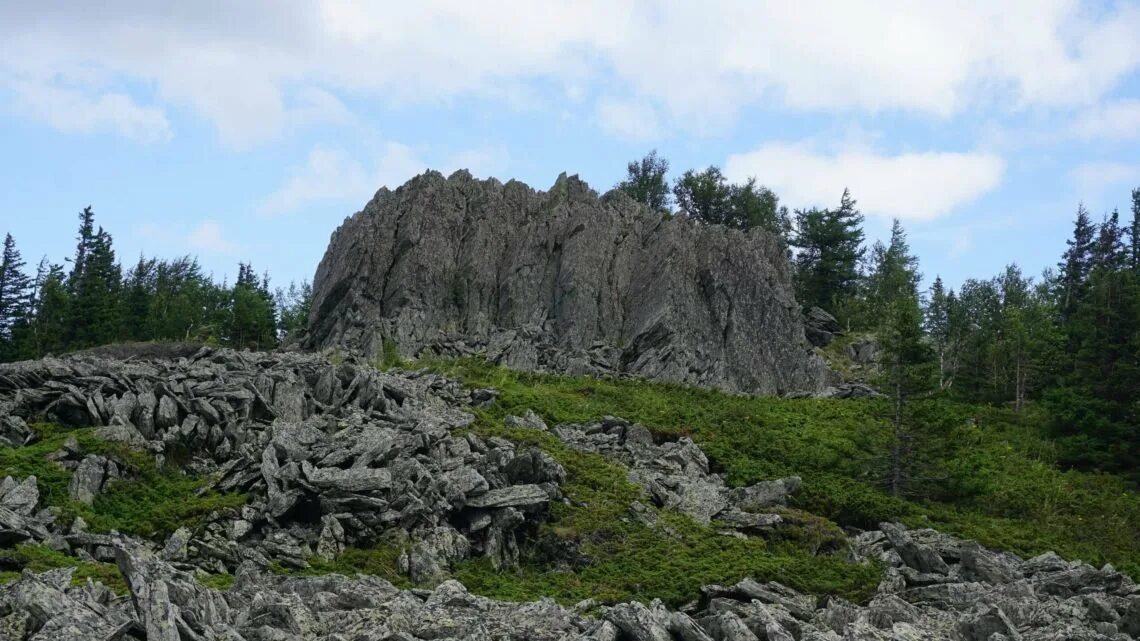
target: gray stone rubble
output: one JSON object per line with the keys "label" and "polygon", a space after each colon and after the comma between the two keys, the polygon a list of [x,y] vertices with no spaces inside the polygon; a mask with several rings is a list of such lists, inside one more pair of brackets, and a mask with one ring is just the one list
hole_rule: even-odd
{"label": "gray stone rubble", "polygon": [[[560,605],[551,600],[511,604],[473,595],[447,575],[454,561],[479,555],[504,568],[518,562],[523,547],[552,502],[559,501],[567,472],[545,451],[468,433],[471,406],[494,402],[492,390],[469,390],[441,376],[412,372],[381,372],[351,358],[336,365],[317,355],[244,353],[206,348],[178,355],[108,358],[93,354],[0,366],[0,436],[13,448],[36,440],[28,423],[45,418],[68,425],[94,427],[102,437],[129,443],[161,460],[185,448],[194,454],[184,469],[212,476],[216,490],[246,492],[244,507],[217,511],[198,529],[181,528],[163,541],[89,532],[83,522],[60,523],[58,510],[44,508],[35,477],[0,479],[0,547],[34,541],[86,561],[115,563],[130,593],[122,597],[96,582],[75,583],[71,569],[24,573],[0,589],[0,640],[298,641],[533,640],[658,641],[908,641],[1123,641],[1140,635],[1140,587],[1110,566],[1097,568],[1048,553],[1028,560],[939,533],[888,523],[849,538],[851,563],[879,563],[885,572],[876,593],[866,605],[797,592],[779,583],[744,579],[732,585],[708,585],[687,605],[675,610],[658,602]],[[763,535],[780,524],[779,508],[801,485],[795,476],[733,489],[711,470],[706,455],[689,439],[666,440],[620,418],[548,427],[536,414],[507,418],[509,427],[548,431],[575,449],[597,453],[628,467],[630,480],[644,488],[644,501],[630,506],[630,514],[652,526],[657,509],[675,509],[737,536]],[[396,541],[405,549],[397,565],[423,588],[402,590],[375,576],[280,576],[268,571],[273,564],[296,568],[337,557],[345,547]],[[108,485],[133,474],[128,461],[82,452],[72,438],[49,458],[73,472],[68,497],[97,505]],[[225,592],[207,588],[197,580],[204,572],[233,574],[236,582]]]}

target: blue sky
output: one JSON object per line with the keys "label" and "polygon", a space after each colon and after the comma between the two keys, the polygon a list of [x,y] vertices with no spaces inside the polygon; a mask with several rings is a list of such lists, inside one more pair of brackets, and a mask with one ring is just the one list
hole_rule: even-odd
{"label": "blue sky", "polygon": [[269,271],[276,285],[311,277],[333,230],[383,185],[394,187],[427,168],[520,180],[544,189],[563,171],[579,174],[600,192],[621,179],[626,162],[655,147],[679,172],[716,163],[734,180],[754,175],[792,208],[834,204],[848,186],[867,216],[868,236],[884,235],[893,216],[902,219],[928,278],[939,273],[950,283],[994,274],[1011,261],[1033,275],[1057,261],[1080,200],[1098,217],[1115,207],[1125,210],[1140,177],[1140,5],[1134,2],[754,2],[522,1],[382,3],[341,0],[168,3],[110,0],[83,10],[75,2],[0,2],[0,232],[12,232],[30,265],[44,255],[58,262],[73,251],[77,211],[90,203],[127,265],[140,255],[194,254],[215,275],[234,275],[239,259]]}

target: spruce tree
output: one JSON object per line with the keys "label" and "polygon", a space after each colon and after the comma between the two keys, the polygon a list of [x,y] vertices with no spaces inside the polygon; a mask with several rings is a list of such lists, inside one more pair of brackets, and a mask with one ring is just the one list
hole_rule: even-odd
{"label": "spruce tree", "polygon": [[935,370],[933,354],[922,330],[922,315],[917,292],[901,294],[880,311],[883,319],[878,332],[880,347],[880,385],[889,398],[891,434],[887,485],[892,495],[901,496],[910,492],[920,470],[917,466],[921,456],[923,423],[915,417],[912,405],[916,398],[924,396],[933,391],[935,383]]}
{"label": "spruce tree", "polygon": [[139,341],[152,340],[158,338],[150,322],[150,311],[154,294],[154,274],[157,261],[140,256],[139,261],[124,277],[122,311],[120,336],[127,340]]}
{"label": "spruce tree", "polygon": [[1132,189],[1131,221],[1128,230],[1129,252],[1129,260],[1131,269],[1135,271],[1140,271],[1140,188]]}
{"label": "spruce tree", "polygon": [[91,251],[95,233],[93,208],[87,205],[79,214],[80,223],[78,233],[75,255],[72,261],[72,269],[67,280],[68,287],[74,293],[83,273],[85,272],[86,260]]}
{"label": "spruce tree", "polygon": [[28,357],[37,358],[50,354],[57,354],[67,349],[70,319],[71,297],[66,284],[67,280],[62,265],[52,264],[44,272],[43,282],[39,286],[32,327],[32,339]]}
{"label": "spruce tree", "polygon": [[115,260],[111,236],[100,227],[88,240],[82,251],[81,268],[77,274],[74,268],[69,283],[73,299],[71,307],[69,344],[73,348],[84,348],[113,342],[119,336],[119,295],[121,284],[121,271]]}
{"label": "spruce tree", "polygon": [[951,308],[953,293],[952,289],[948,294],[941,277],[937,275],[931,287],[927,305],[924,316],[924,329],[932,340],[938,360],[938,383],[939,389],[944,389],[949,386],[950,375],[951,329]]}
{"label": "spruce tree", "polygon": [[0,266],[0,360],[9,360],[16,351],[14,330],[27,322],[32,287],[30,279],[23,271],[25,264],[11,234],[6,234]]}
{"label": "spruce tree", "polygon": [[804,307],[818,306],[840,316],[844,315],[844,309],[854,295],[859,277],[858,265],[864,254],[862,225],[864,218],[856,207],[856,202],[845,188],[839,207],[833,210],[797,210],[796,215],[796,233],[792,244],[798,249],[795,258],[795,274],[797,297]]}
{"label": "spruce tree", "polygon": [[1072,236],[1067,242],[1067,248],[1059,265],[1060,274],[1061,302],[1060,311],[1062,323],[1067,323],[1072,317],[1083,298],[1091,265],[1091,260],[1096,230],[1083,203],[1079,205]]}
{"label": "spruce tree", "polygon": [[[872,248],[871,266],[865,287],[871,314],[877,314],[878,310],[887,308],[896,299],[903,296],[909,296],[916,291],[922,275],[918,272],[918,259],[911,254],[905,231],[898,219],[894,219],[889,244],[885,245],[879,242]],[[868,318],[868,323],[873,325],[874,321]]]}

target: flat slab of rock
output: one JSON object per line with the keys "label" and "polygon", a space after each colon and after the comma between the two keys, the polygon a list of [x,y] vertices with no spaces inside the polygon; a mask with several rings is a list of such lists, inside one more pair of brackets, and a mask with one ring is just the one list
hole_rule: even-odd
{"label": "flat slab of rock", "polygon": [[386,489],[392,487],[392,475],[389,470],[377,468],[352,468],[348,469],[330,468],[318,468],[305,461],[302,468],[307,479],[316,487],[327,490],[338,490],[346,492],[365,492]]}
{"label": "flat slab of rock", "polygon": [[511,486],[503,488],[490,490],[481,495],[469,498],[466,503],[468,507],[484,508],[523,507],[548,503],[550,499],[546,491],[538,485],[529,484]]}

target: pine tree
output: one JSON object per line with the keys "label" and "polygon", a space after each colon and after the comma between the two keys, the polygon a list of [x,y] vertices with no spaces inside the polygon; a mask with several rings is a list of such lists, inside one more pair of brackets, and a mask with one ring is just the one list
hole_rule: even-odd
{"label": "pine tree", "polygon": [[669,201],[669,188],[666,178],[669,168],[668,160],[658,157],[657,150],[653,150],[639,161],[633,161],[627,164],[627,178],[615,186],[619,190],[623,191],[636,201],[641,203],[655,211],[668,211]]}
{"label": "pine tree", "polygon": [[856,202],[845,188],[839,207],[833,210],[797,210],[796,215],[796,233],[792,244],[798,249],[795,259],[797,297],[803,306],[818,306],[842,316],[843,308],[854,296],[859,277],[858,266],[864,254],[862,225],[863,217],[856,207]]}
{"label": "pine tree", "polygon": [[30,310],[31,282],[29,278],[23,271],[25,264],[11,234],[7,234],[4,241],[2,257],[0,261],[0,360],[7,360],[16,352],[14,330],[26,322]]}

